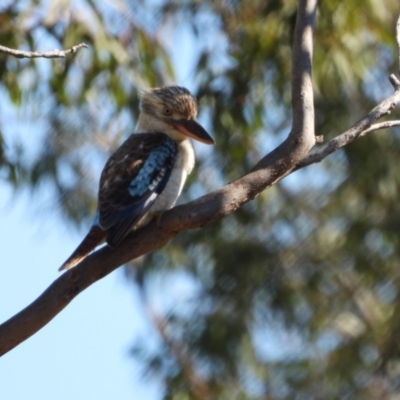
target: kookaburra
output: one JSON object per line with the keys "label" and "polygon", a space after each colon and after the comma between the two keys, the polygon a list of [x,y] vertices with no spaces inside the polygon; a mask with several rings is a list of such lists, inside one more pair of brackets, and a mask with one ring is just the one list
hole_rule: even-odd
{"label": "kookaburra", "polygon": [[98,209],[90,231],[70,257],[61,265],[60,270],[72,268],[85,258],[96,246],[106,241],[110,247],[116,247],[132,229],[136,229],[146,224],[152,219],[173,206],[181,192],[187,176],[193,170],[195,159],[193,149],[189,137],[207,144],[214,144],[214,140],[196,120],[197,112],[197,101],[187,89],[177,86],[164,87],[146,90],[142,93],[140,114],[136,130],[109,158],[101,174],[98,196]]}

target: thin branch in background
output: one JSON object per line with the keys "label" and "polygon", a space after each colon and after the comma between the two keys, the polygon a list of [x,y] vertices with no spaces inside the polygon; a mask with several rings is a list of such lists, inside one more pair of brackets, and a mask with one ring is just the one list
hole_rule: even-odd
{"label": "thin branch in background", "polygon": [[150,305],[148,300],[146,288],[144,284],[142,274],[132,266],[132,271],[135,270],[137,274],[132,274],[135,283],[139,291],[139,297],[141,301],[143,310],[145,311],[150,321],[159,335],[166,347],[179,365],[183,373],[190,384],[194,397],[198,400],[204,400],[211,399],[210,389],[208,386],[206,381],[200,377],[197,371],[188,348],[183,342],[178,342],[170,337],[168,334],[168,321],[162,314],[155,311]]}
{"label": "thin branch in background", "polygon": [[12,49],[4,46],[0,46],[0,53],[13,56],[20,59],[25,58],[65,58],[67,54],[75,53],[82,48],[88,48],[89,46],[84,43],[79,43],[81,44],[76,45],[69,49],[65,50],[60,50],[56,49],[51,51],[45,52],[30,52]]}
{"label": "thin branch in background", "polygon": [[195,398],[199,400],[206,400],[211,398],[210,389],[207,384],[198,374],[190,355],[190,352],[186,345],[182,342],[177,342],[169,338],[167,331],[168,329],[168,322],[162,315],[158,314],[147,306],[146,308],[148,315],[161,338],[179,365],[184,375],[190,383]]}

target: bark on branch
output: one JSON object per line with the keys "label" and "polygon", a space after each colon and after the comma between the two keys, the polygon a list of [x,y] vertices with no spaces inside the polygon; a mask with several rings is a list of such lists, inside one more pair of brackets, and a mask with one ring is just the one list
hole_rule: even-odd
{"label": "bark on branch", "polygon": [[[35,333],[50,321],[80,293],[92,284],[127,262],[144,254],[161,248],[170,240],[183,231],[198,228],[211,222],[219,220],[234,212],[262,191],[293,171],[320,160],[372,128],[375,121],[390,112],[393,107],[400,102],[400,89],[393,77],[392,82],[396,89],[393,95],[383,101],[366,116],[347,131],[323,145],[318,145],[310,152],[315,143],[313,96],[311,72],[312,68],[313,28],[315,19],[317,0],[299,0],[299,7],[297,17],[293,50],[292,85],[292,96],[293,118],[292,129],[287,139],[279,146],[259,162],[249,173],[233,182],[209,194],[189,203],[174,208],[164,213],[159,226],[154,222],[127,236],[117,249],[104,247],[90,255],[79,265],[63,274],[46,289],[34,302],[0,326],[0,355],[4,354]],[[380,129],[378,124],[374,129]]]}

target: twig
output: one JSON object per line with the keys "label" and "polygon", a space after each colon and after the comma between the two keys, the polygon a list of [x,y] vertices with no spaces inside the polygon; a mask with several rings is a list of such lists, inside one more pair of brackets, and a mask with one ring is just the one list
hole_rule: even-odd
{"label": "twig", "polygon": [[399,89],[400,87],[400,82],[398,78],[397,79],[396,75],[392,74],[389,76],[389,80],[392,85],[395,89]]}
{"label": "twig", "polygon": [[395,127],[400,126],[400,120],[396,120],[392,121],[387,121],[371,125],[368,129],[364,130],[359,136],[363,136],[367,134],[368,133],[378,130],[380,130]]}
{"label": "twig", "polygon": [[56,49],[52,51],[46,52],[30,52],[12,49],[4,46],[0,46],[0,53],[2,53],[13,56],[17,58],[65,58],[67,54],[74,53],[78,50],[82,48],[88,48],[89,46],[84,43],[76,45],[69,49],[65,50],[60,50]]}

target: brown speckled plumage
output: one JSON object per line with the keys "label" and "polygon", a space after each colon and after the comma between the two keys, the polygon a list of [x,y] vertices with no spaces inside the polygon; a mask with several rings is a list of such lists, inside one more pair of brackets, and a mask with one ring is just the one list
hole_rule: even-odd
{"label": "brown speckled plumage", "polygon": [[187,176],[194,167],[194,153],[188,137],[213,145],[213,140],[195,119],[197,115],[197,101],[187,89],[177,86],[168,87],[145,90],[142,94],[141,111],[136,132],[125,141],[108,160],[102,173],[99,188],[99,201],[98,212],[92,227],[88,234],[71,256],[65,261],[60,270],[72,268],[77,264],[98,245],[106,240],[109,246],[116,247],[131,229],[135,229],[149,222],[152,218],[173,206],[181,191]]}
{"label": "brown speckled plumage", "polygon": [[185,88],[177,86],[169,86],[161,88],[156,88],[142,92],[142,96],[141,109],[150,115],[157,116],[161,118],[171,117],[163,113],[164,109],[167,108],[171,111],[171,115],[179,116],[181,118],[195,118],[197,115],[197,101],[189,91]]}

